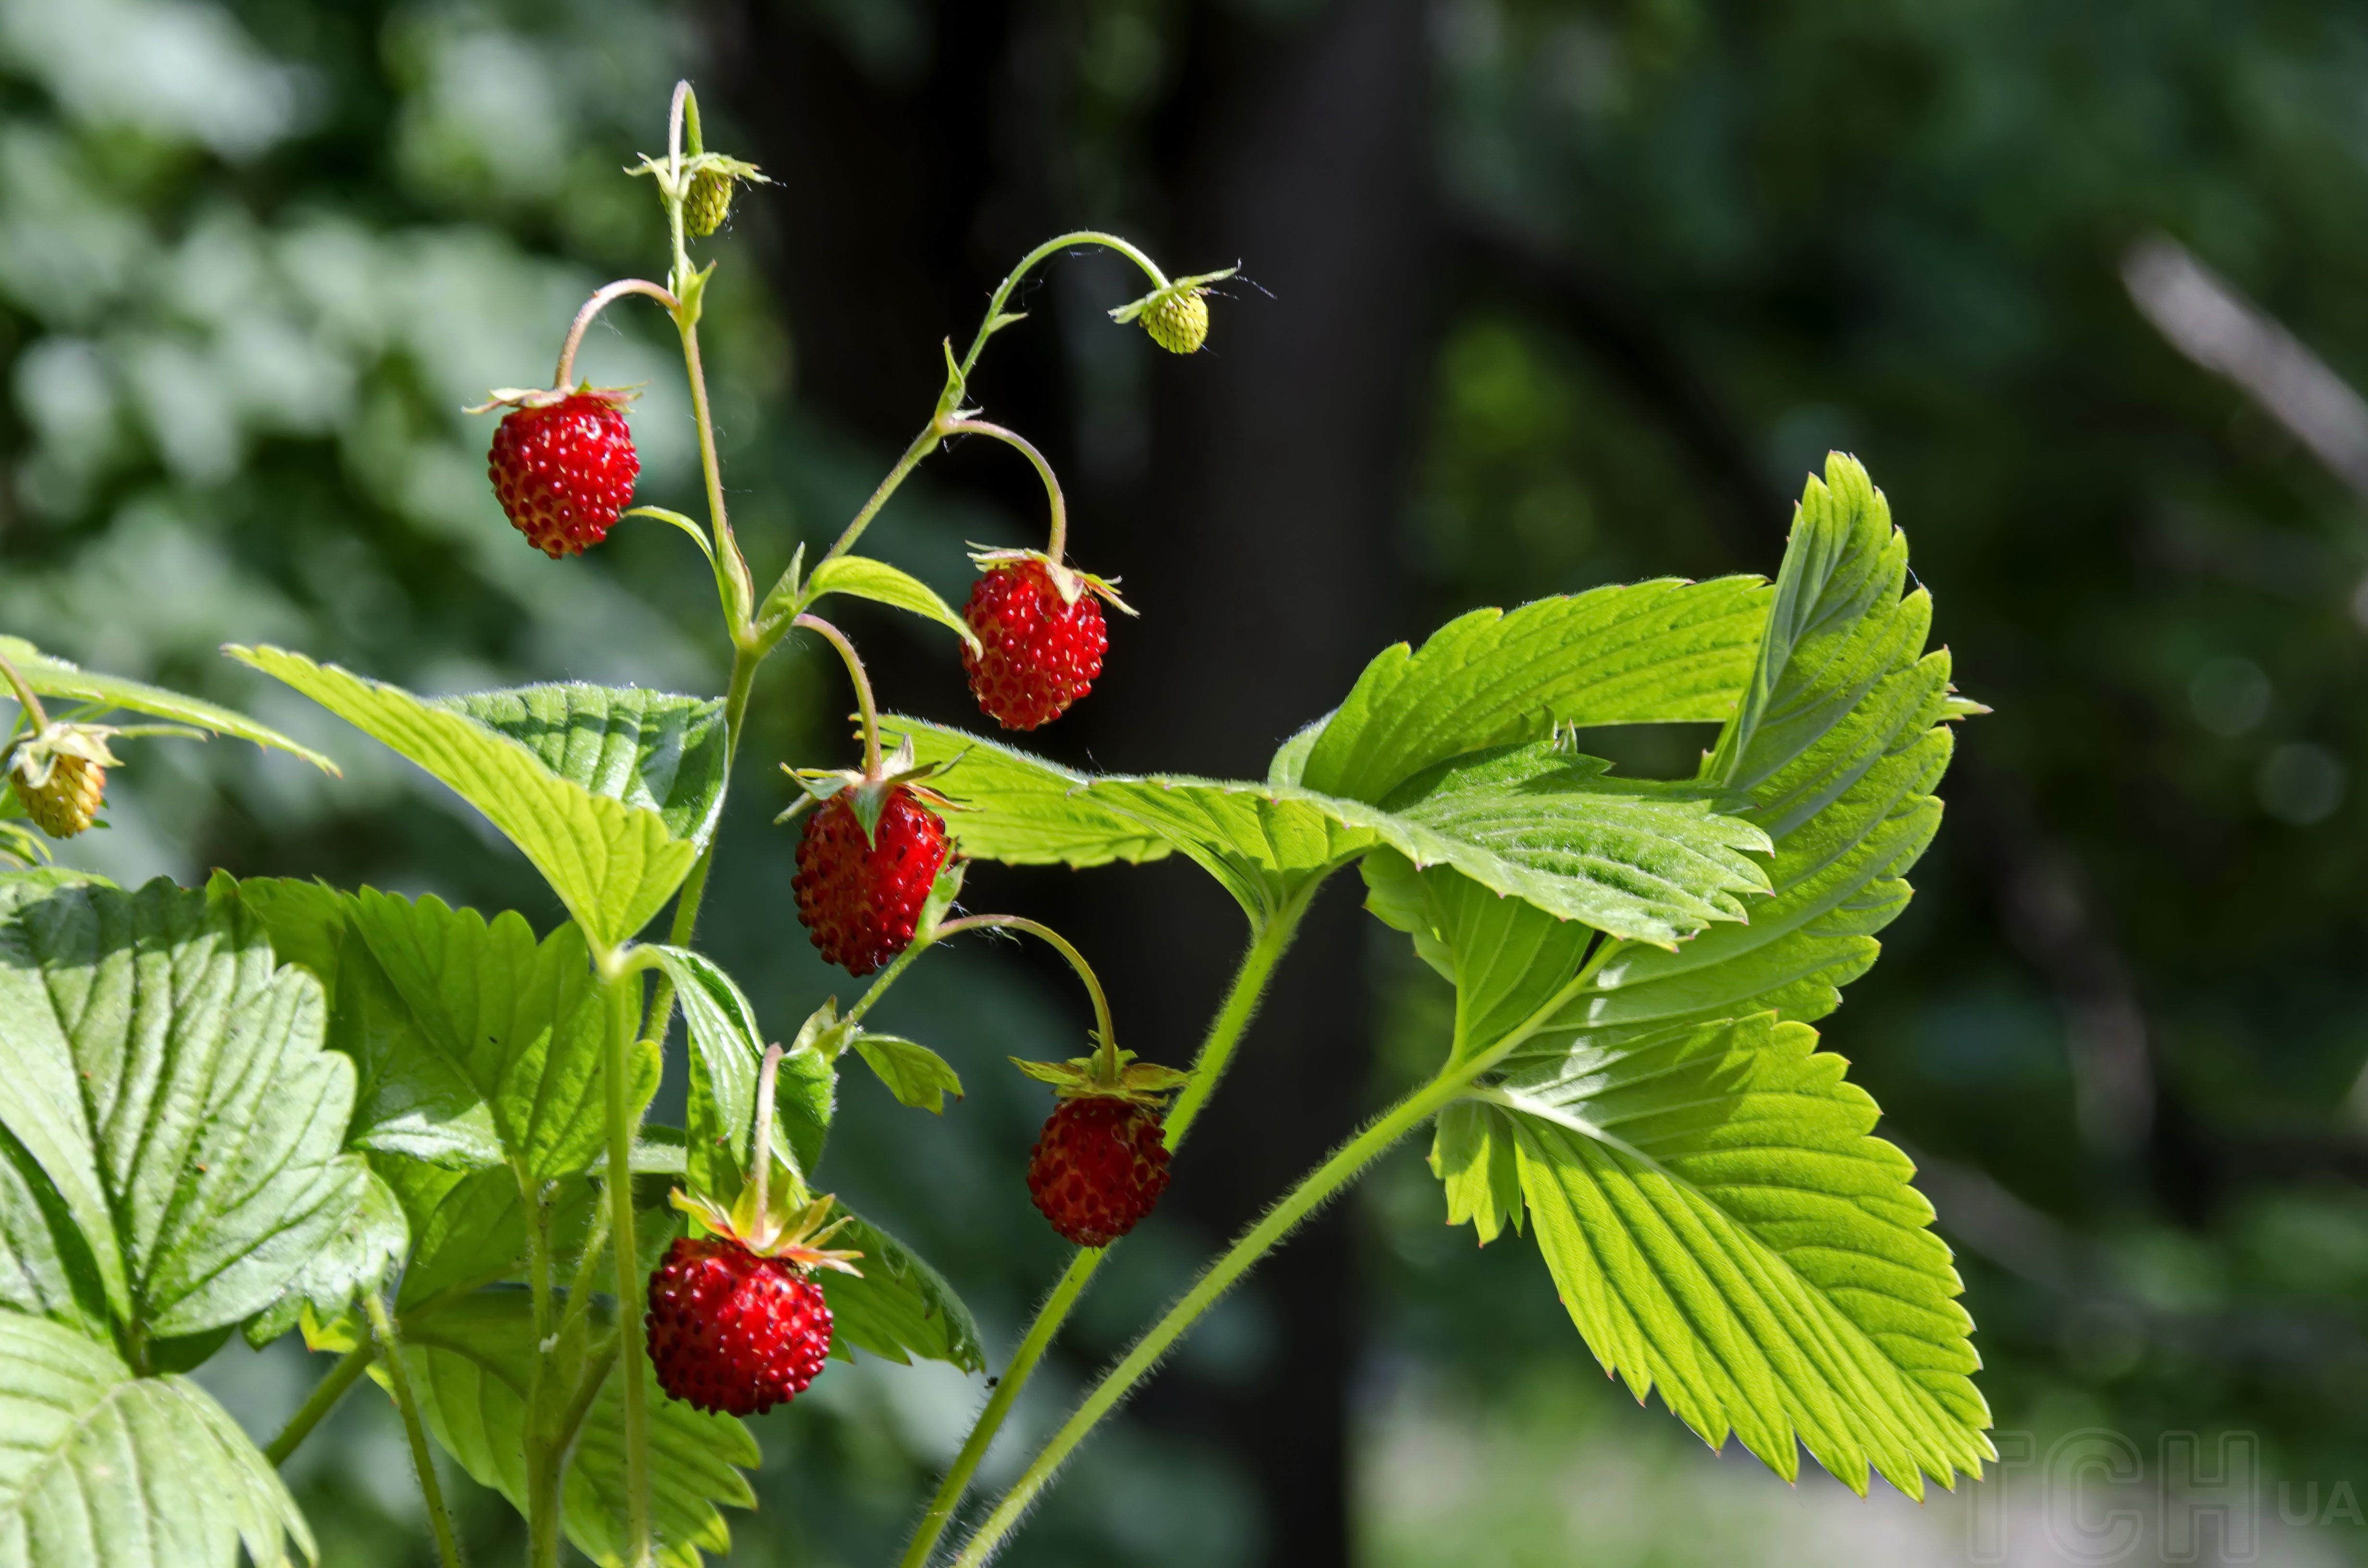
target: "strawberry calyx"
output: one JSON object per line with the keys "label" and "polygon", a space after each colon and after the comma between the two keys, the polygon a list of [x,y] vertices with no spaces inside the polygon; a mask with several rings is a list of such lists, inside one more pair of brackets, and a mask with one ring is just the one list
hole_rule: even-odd
{"label": "strawberry calyx", "polygon": [[1119,324],[1132,324],[1147,312],[1156,310],[1171,301],[1198,297],[1208,293],[1210,285],[1234,277],[1240,270],[1237,265],[1211,273],[1179,278],[1141,298],[1109,312],[1111,319]]}
{"label": "strawberry calyx", "polygon": [[1064,606],[1074,606],[1087,591],[1130,618],[1140,613],[1124,602],[1118,591],[1119,579],[1101,577],[1069,567],[1040,551],[985,548],[973,545],[969,559],[985,572],[1033,562],[1042,571],[1063,598]]}
{"label": "strawberry calyx", "polygon": [[953,762],[917,764],[912,736],[905,735],[896,750],[871,769],[801,769],[783,765],[803,795],[774,819],[777,824],[787,823],[809,808],[842,798],[863,831],[867,844],[876,844],[879,824],[892,797],[900,790],[939,813],[964,809],[922,781],[945,771]]}
{"label": "strawberry calyx", "polygon": [[120,727],[52,720],[43,724],[38,733],[15,744],[6,752],[5,772],[27,790],[39,790],[47,788],[61,758],[72,757],[107,768],[120,766],[106,744],[108,737],[123,733]]}
{"label": "strawberry calyx", "polygon": [[1087,1098],[1108,1098],[1156,1108],[1167,1095],[1190,1081],[1190,1074],[1159,1064],[1139,1062],[1132,1051],[1104,1049],[1089,1056],[1056,1062],[1009,1059],[1018,1069],[1030,1077],[1052,1086],[1060,1101]]}
{"label": "strawberry calyx", "polygon": [[486,402],[463,408],[464,414],[480,415],[499,408],[507,409],[552,407],[576,397],[591,398],[620,409],[641,396],[639,387],[593,387],[586,381],[571,389],[565,386],[529,389],[500,388],[491,390]]}
{"label": "strawberry calyx", "polygon": [[676,1189],[669,1194],[670,1204],[713,1234],[728,1238],[758,1257],[778,1257],[806,1269],[826,1269],[861,1277],[853,1261],[865,1256],[860,1251],[826,1248],[823,1244],[854,1219],[850,1213],[829,1219],[837,1199],[825,1194],[803,1202],[793,1190],[785,1190],[766,1203],[766,1212],[757,1209],[763,1195],[755,1182],[745,1187],[738,1199],[728,1209],[712,1199]]}

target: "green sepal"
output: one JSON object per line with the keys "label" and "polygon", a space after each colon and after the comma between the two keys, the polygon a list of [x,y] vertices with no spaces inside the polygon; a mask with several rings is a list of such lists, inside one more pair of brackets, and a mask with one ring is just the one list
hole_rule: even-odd
{"label": "green sepal", "polygon": [[1189,1083],[1190,1074],[1159,1064],[1137,1062],[1133,1051],[1121,1050],[1116,1052],[1118,1070],[1115,1077],[1106,1076],[1099,1054],[1056,1062],[1034,1062],[1010,1057],[1013,1065],[1031,1078],[1053,1086],[1060,1098],[1099,1097],[1118,1098],[1139,1104],[1156,1104],[1159,1097]]}
{"label": "green sepal", "polygon": [[1239,269],[1237,265],[1215,272],[1176,278],[1164,288],[1156,290],[1139,299],[1108,312],[1113,322],[1119,324],[1128,324],[1134,322],[1145,312],[1166,300],[1204,291],[1207,285],[1224,280],[1235,275]]}

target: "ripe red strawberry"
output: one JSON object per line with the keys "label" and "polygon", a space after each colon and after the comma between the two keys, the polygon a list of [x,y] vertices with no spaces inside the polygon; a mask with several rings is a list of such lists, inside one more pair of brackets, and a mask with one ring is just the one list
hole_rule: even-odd
{"label": "ripe red strawberry", "polygon": [[993,565],[975,581],[963,615],[982,647],[976,654],[964,648],[963,664],[981,708],[1006,728],[1030,731],[1052,721],[1088,692],[1100,671],[1108,640],[1105,619],[1097,597],[1101,586],[1089,581],[1072,602],[1064,598],[1042,559],[1031,556]]}
{"label": "ripe red strawberry", "polygon": [[1151,1212],[1169,1181],[1168,1158],[1159,1114],[1148,1107],[1115,1096],[1088,1096],[1064,1099],[1048,1119],[1031,1153],[1027,1180],[1033,1201],[1058,1233],[1077,1245],[1099,1248],[1124,1235]]}
{"label": "ripe red strawberry", "polygon": [[803,1392],[825,1367],[832,1341],[833,1318],[820,1286],[808,1269],[786,1256],[761,1256],[730,1237],[700,1240],[677,1238],[651,1278],[648,1295],[648,1344],[656,1378],[666,1393],[703,1410],[742,1415],[763,1413]]}
{"label": "ripe red strawberry", "polygon": [[587,391],[542,405],[518,405],[502,419],[492,442],[487,467],[492,484],[507,517],[531,543],[555,559],[601,542],[630,503],[639,465],[627,422],[612,395]]}
{"label": "ripe red strawberry", "polygon": [[801,919],[825,959],[859,977],[871,973],[911,944],[921,911],[951,851],[944,822],[918,801],[909,785],[888,785],[875,832],[868,840],[850,800],[856,789],[844,790],[820,803],[808,818],[802,834],[793,886]]}

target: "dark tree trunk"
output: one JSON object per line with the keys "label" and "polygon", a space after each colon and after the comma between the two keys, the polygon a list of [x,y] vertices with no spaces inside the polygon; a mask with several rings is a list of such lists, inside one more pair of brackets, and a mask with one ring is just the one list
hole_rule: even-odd
{"label": "dark tree trunk", "polygon": [[[1247,7],[1199,7],[1186,19],[1186,65],[1155,133],[1170,233],[1150,236],[1172,270],[1203,271],[1240,259],[1249,278],[1215,301],[1209,350],[1155,369],[1148,460],[1130,473],[1065,454],[1080,394],[1045,324],[998,339],[987,387],[994,415],[1030,433],[1068,470],[1083,566],[1121,574],[1144,618],[1115,627],[1108,672],[1089,702],[1030,744],[1110,767],[1258,777],[1277,743],[1338,700],[1383,637],[1417,377],[1423,358],[1432,217],[1425,164],[1422,10],[1415,0],[1342,0],[1291,22],[1255,23]],[[939,6],[935,62],[901,86],[879,85],[787,8],[748,4],[723,12],[718,53],[734,107],[783,189],[772,197],[784,240],[772,268],[792,319],[803,395],[887,456],[910,437],[938,389],[937,335],[968,330],[993,281],[1027,244],[1076,217],[1055,209],[1025,151],[1056,120],[1025,24],[1008,6]],[[1266,1562],[1323,1568],[1348,1562],[1347,1412],[1359,1311],[1348,1210],[1335,1208],[1257,1273],[1247,1290],[1269,1329],[1268,1362],[1254,1378],[1198,1383],[1188,1359],[1154,1382],[1138,1412],[1226,1453],[1260,1496]],[[1171,1202],[1215,1244],[1237,1230],[1353,1128],[1371,1071],[1362,920],[1350,877],[1311,915],[1226,1086],[1182,1160]],[[1240,917],[1198,874],[1181,866],[1087,879],[1007,879],[1085,937],[1113,986],[1122,1039],[1153,1060],[1186,1062],[1242,948]],[[1037,509],[1022,470],[1002,492],[1025,517]]]}

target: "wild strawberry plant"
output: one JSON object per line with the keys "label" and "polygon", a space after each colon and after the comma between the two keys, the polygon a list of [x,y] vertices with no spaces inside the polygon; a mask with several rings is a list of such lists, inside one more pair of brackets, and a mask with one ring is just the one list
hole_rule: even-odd
{"label": "wild strawberry plant", "polygon": [[[570,919],[541,935],[520,915],[272,878],[127,890],[42,865],[44,840],[89,827],[118,744],[163,733],[230,735],[331,763],[236,713],[0,642],[15,699],[0,843],[23,866],[0,883],[0,1560],[48,1565],[276,1563],[314,1549],[275,1468],[366,1378],[400,1411],[444,1561],[461,1562],[431,1445],[526,1516],[529,1562],[687,1563],[721,1550],[757,1449],[735,1416],[798,1397],[833,1356],[938,1359],[982,1374],[989,1357],[954,1288],[906,1246],[822,1190],[837,1074],[856,1056],[906,1105],[937,1113],[962,1079],[937,1051],[866,1026],[882,993],[934,947],[985,928],[1042,937],[1074,966],[1095,1007],[1095,1035],[1077,1057],[1017,1064],[1054,1093],[1043,1137],[1009,1169],[1076,1252],[1000,1373],[903,1559],[984,1562],[1078,1446],[1226,1290],[1395,1142],[1428,1126],[1447,1219],[1487,1244],[1526,1230],[1589,1349],[1715,1446],[1731,1435],[1788,1478],[1801,1449],[1861,1492],[1873,1473],[1915,1496],[1991,1457],[1961,1287],[1905,1160],[1812,1026],[1870,964],[1935,828],[1959,699],[1882,495],[1847,457],[1807,483],[1776,580],[1654,581],[1473,613],[1375,658],[1338,706],[1286,742],[1262,780],[1078,774],[960,727],[880,712],[858,650],[817,608],[835,594],[882,601],[949,630],[991,719],[1032,730],[1087,696],[1106,655],[1115,588],[1071,565],[1059,480],[1030,442],[980,417],[972,379],[1020,279],[1061,252],[1101,245],[1142,269],[1151,291],[1115,314],[1178,354],[1201,347],[1213,274],[1173,279],[1114,235],[1062,234],[1014,267],[908,450],[826,552],[759,590],[728,522],[699,352],[704,268],[689,254],[759,171],[705,149],[689,89],[677,89],[666,154],[643,160],[673,232],[669,274],[598,290],[568,330],[551,387],[496,392],[492,481],[527,541],[555,554],[596,545],[624,515],[679,528],[712,563],[733,665],[722,698],[557,684],[431,699],[272,646],[227,649],[412,761],[476,807],[544,877]],[[1319,885],[1354,868],[1372,910],[1454,990],[1434,1073],[1279,1198],[1092,1387],[1000,1500],[963,1512],[981,1456],[1110,1249],[1192,1165],[1182,1151]],[[694,941],[717,828],[759,666],[794,636],[845,665],[860,715],[858,764],[791,770],[803,815],[791,901],[825,955],[871,983],[780,1034]],[[1219,881],[1247,919],[1247,949],[1190,1064],[1137,1061],[1084,953],[1020,915],[959,913],[964,867],[981,861],[1097,868],[1182,854]],[[966,614],[857,545],[907,475],[962,434],[1010,446],[1042,475],[1050,519],[1044,551],[987,551]],[[637,506],[625,393],[576,383],[573,357],[590,321],[631,295],[663,308],[679,333],[700,437],[707,517]],[[290,1332],[333,1360],[288,1427],[260,1449],[186,1373],[238,1335],[257,1345]],[[1691,779],[1629,780],[1575,747],[1583,728],[1675,722],[1722,726]],[[677,1012],[689,1093],[685,1128],[646,1120]]]}

